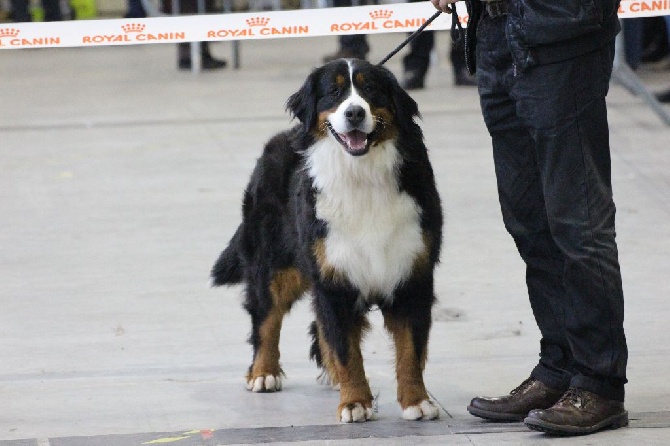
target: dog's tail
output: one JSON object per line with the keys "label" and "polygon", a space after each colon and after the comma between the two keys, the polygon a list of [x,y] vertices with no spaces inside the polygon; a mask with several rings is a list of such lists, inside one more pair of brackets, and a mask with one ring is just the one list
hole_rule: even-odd
{"label": "dog's tail", "polygon": [[315,361],[320,371],[317,381],[322,384],[339,390],[340,383],[336,376],[331,375],[320,347],[319,336],[320,338],[317,322],[315,321],[309,325],[309,333],[312,339],[312,343],[310,349],[310,359]]}
{"label": "dog's tail", "polygon": [[312,342],[309,355],[311,360],[315,361],[319,368],[323,368],[323,361],[319,343],[319,334],[317,324],[314,320],[309,327],[309,333],[311,337]]}
{"label": "dog's tail", "polygon": [[243,279],[243,272],[242,263],[240,257],[240,248],[242,233],[242,225],[240,225],[228,244],[215,263],[211,271],[212,285],[217,286],[239,284]]}

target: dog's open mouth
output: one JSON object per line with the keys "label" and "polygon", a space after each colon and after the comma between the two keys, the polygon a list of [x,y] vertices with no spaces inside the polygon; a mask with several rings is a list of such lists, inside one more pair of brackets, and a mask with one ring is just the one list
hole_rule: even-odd
{"label": "dog's open mouth", "polygon": [[340,133],[336,132],[331,124],[327,121],[327,125],[331,133],[334,137],[345,149],[350,154],[356,156],[364,155],[368,152],[370,144],[369,143],[369,135],[362,131],[354,129],[346,133]]}

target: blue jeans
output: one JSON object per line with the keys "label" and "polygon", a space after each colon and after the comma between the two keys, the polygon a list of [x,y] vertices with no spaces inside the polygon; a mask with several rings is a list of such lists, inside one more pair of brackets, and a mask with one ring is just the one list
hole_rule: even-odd
{"label": "blue jeans", "polygon": [[518,74],[514,68],[505,33],[505,17],[493,19],[484,13],[477,30],[477,77],[483,116],[491,137],[500,203],[505,227],[511,235],[526,266],[526,280],[531,307],[541,333],[540,360],[531,375],[556,390],[574,386],[623,402],[626,379],[627,347],[623,326],[624,304],[615,233],[615,207],[612,196],[609,136],[605,98],[608,91],[614,55],[614,42],[598,50],[557,63],[532,67]]}

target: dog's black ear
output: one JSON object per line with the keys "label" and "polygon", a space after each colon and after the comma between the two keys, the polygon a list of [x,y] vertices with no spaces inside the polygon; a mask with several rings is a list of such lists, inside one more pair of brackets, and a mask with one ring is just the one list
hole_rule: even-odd
{"label": "dog's black ear", "polygon": [[286,110],[288,111],[303,124],[304,132],[308,132],[316,125],[317,117],[317,94],[316,90],[320,73],[320,69],[315,69],[307,78],[303,85],[297,92],[290,96],[286,103]]}
{"label": "dog's black ear", "polygon": [[390,85],[392,89],[392,97],[396,115],[400,126],[403,131],[409,131],[412,126],[415,125],[414,120],[415,117],[421,118],[417,104],[414,100],[400,85],[394,75],[388,70],[384,69]]}

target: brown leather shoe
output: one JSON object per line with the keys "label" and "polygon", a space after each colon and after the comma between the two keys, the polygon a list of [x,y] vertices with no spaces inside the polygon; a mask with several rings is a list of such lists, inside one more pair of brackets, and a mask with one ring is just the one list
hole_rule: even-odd
{"label": "brown leather shoe", "polygon": [[624,408],[623,402],[608,399],[588,391],[571,387],[555,405],[548,409],[531,411],[523,422],[531,429],[553,435],[567,436],[589,434],[607,428],[615,429],[628,425],[628,413]]}
{"label": "brown leather shoe", "polygon": [[530,377],[513,390],[508,395],[500,397],[477,397],[473,399],[467,409],[472,415],[490,420],[501,421],[523,421],[528,415],[529,411],[536,409],[545,409],[551,407],[560,399],[564,392],[549,387],[535,378]]}

